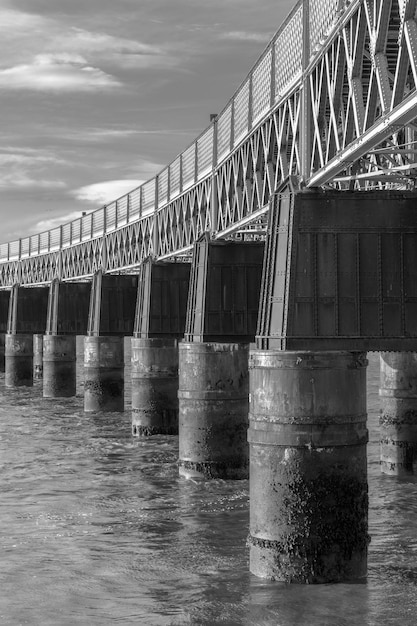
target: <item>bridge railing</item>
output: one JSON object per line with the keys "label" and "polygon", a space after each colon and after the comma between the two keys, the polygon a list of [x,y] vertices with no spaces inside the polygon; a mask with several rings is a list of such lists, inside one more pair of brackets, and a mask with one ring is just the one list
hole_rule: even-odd
{"label": "bridge railing", "polygon": [[[0,263],[44,254],[69,247],[107,234],[160,210],[207,176],[213,175],[217,166],[229,157],[241,142],[245,140],[254,128],[266,118],[281,99],[300,81],[302,74],[303,30],[303,0],[299,0],[244,81],[218,116],[200,136],[155,177],[123,196],[97,210],[51,230],[14,241],[0,244]],[[335,22],[338,12],[355,0],[310,0],[310,48],[313,54]]]}

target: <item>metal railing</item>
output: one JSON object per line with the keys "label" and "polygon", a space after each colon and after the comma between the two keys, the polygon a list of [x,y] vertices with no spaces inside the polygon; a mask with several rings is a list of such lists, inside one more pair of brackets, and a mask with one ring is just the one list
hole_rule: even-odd
{"label": "metal railing", "polygon": [[[63,249],[105,235],[162,209],[177,197],[208,176],[212,175],[218,165],[230,156],[236,148],[271,112],[282,98],[300,81],[302,73],[303,29],[303,1],[300,0],[283,23],[249,74],[220,114],[200,136],[155,177],[113,202],[68,223],[50,230],[14,241],[0,244],[0,263],[27,258]],[[355,0],[310,0],[310,49],[314,55],[317,51],[321,42],[335,23],[337,14]]]}

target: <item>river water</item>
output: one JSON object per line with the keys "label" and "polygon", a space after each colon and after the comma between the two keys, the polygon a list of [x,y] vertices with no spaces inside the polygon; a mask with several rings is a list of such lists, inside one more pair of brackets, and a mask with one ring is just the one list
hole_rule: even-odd
{"label": "river water", "polygon": [[245,545],[249,525],[247,481],[225,481],[193,482],[178,478],[177,459],[178,437],[159,436],[142,440],[131,439],[129,403],[124,414],[84,414],[82,397],[66,400],[43,400],[39,382],[32,388],[4,389],[4,374],[0,381],[0,626],[55,626],[123,624],[154,625],[305,626],[417,625],[417,479],[400,479],[381,475],[379,467],[378,428],[379,355],[369,354],[368,376],[370,525],[369,577],[366,584],[306,586],[264,582],[248,572],[248,551]]}

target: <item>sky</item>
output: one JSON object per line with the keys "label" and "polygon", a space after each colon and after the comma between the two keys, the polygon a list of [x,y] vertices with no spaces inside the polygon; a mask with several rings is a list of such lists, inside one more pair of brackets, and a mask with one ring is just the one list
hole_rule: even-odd
{"label": "sky", "polygon": [[289,0],[0,0],[0,192],[1,242],[28,236],[57,226],[112,201],[154,176],[190,144],[209,124],[210,114],[220,112],[243,80],[296,2]]}

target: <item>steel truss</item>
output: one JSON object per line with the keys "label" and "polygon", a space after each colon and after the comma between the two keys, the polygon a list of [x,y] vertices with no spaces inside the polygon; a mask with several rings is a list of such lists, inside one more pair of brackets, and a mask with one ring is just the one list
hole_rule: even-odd
{"label": "steel truss", "polygon": [[196,240],[208,230],[213,238],[240,237],[259,237],[264,233],[270,196],[287,176],[296,176],[302,185],[362,190],[379,189],[409,189],[415,187],[417,159],[417,0],[305,0],[297,4],[229,103],[199,138],[156,177],[113,203],[77,220],[48,232],[0,245],[0,287],[6,288],[16,283],[30,285],[46,283],[57,277],[64,281],[91,277],[99,269],[109,272],[128,271],[138,267],[145,258],[174,259],[189,254]]}

